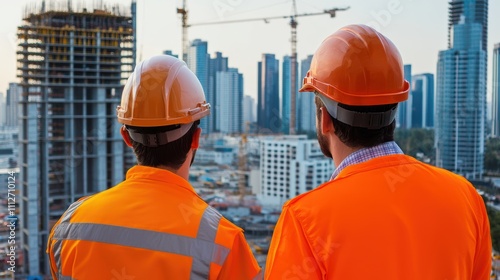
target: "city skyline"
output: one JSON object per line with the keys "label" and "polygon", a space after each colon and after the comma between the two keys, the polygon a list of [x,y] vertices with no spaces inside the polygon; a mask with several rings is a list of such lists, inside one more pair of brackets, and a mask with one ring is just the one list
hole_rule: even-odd
{"label": "city skyline", "polygon": [[[306,58],[308,54],[313,54],[320,42],[328,35],[343,26],[352,23],[369,23],[391,39],[400,50],[405,64],[412,64],[413,73],[435,73],[439,50],[447,49],[447,18],[443,16],[448,12],[448,1],[376,0],[368,2],[350,1],[337,2],[334,6],[326,1],[297,1],[298,13],[318,12],[323,9],[351,6],[348,11],[341,12],[333,19],[326,15],[322,16],[298,18],[298,61]],[[290,38],[288,20],[272,20],[267,24],[259,22],[204,26],[194,26],[187,31],[190,41],[198,38],[209,42],[208,53],[221,52],[231,60],[230,67],[238,68],[245,77],[244,94],[257,98],[257,76],[256,63],[263,53],[274,53],[279,58],[290,54]],[[178,55],[181,51],[181,34],[180,21],[175,9],[181,5],[181,1],[138,0],[138,22],[137,59],[144,58],[161,53],[169,48]],[[282,15],[288,15],[291,10],[291,1],[231,1],[219,0],[204,2],[188,1],[191,23]],[[0,59],[5,65],[0,71],[0,91],[5,92],[10,82],[18,82],[15,76],[16,72],[15,37],[16,29],[22,22],[21,16],[27,3],[41,3],[41,1],[20,0],[9,4],[0,11],[2,22],[0,29]],[[495,33],[495,28],[490,28],[489,33],[488,54],[492,53],[494,43],[500,42],[500,33]],[[491,101],[491,56],[488,56],[488,85],[487,98]],[[489,27],[500,26],[500,17],[489,16]],[[492,1],[489,8],[492,14],[500,10],[500,3]],[[102,1],[110,4],[119,3],[126,7],[130,6],[130,0]],[[416,48],[414,42],[425,42]]]}

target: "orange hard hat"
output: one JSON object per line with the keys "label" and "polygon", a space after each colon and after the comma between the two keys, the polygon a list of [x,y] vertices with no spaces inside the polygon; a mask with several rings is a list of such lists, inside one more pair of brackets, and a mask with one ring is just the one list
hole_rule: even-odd
{"label": "orange hard hat", "polygon": [[165,55],[158,55],[145,60],[141,62],[135,67],[134,71],[127,81],[122,94],[121,103],[117,108],[117,117],[119,122],[126,125],[141,127],[156,127],[185,124],[189,124],[208,115],[210,111],[210,105],[206,101],[204,92],[200,83],[195,75],[187,66],[183,61],[171,56]]}
{"label": "orange hard hat", "polygon": [[[325,39],[313,56],[310,68],[303,82],[303,86],[299,91],[304,92],[317,92],[332,116],[336,119],[338,103],[353,106],[373,106],[398,103],[408,99],[409,83],[404,79],[403,64],[399,51],[389,39],[372,28],[365,25],[350,25],[342,28]],[[347,123],[354,126],[373,128],[378,128],[386,125],[395,119],[395,109],[385,116],[377,116],[371,119],[360,115],[355,116],[345,110],[340,109]]]}

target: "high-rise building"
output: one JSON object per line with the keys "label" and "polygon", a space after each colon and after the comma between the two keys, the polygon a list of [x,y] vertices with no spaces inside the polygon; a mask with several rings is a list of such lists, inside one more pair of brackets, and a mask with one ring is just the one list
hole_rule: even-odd
{"label": "high-rise building", "polygon": [[[283,57],[282,68],[282,91],[281,98],[282,104],[281,109],[282,131],[285,134],[290,134],[291,103],[291,69],[291,57],[287,55]],[[297,92],[295,93],[296,97],[296,119],[299,115],[298,113],[300,102],[300,97]],[[298,63],[295,64],[297,76],[295,80],[298,81]],[[296,121],[296,125],[295,131],[298,131],[298,121]],[[298,84],[297,83],[297,88],[300,88]]]}
{"label": "high-rise building", "polygon": [[433,128],[434,126],[434,75],[429,73],[420,74],[412,76],[411,92],[412,97],[411,128]]}
{"label": "high-rise building", "polygon": [[255,99],[252,97],[248,95],[244,95],[243,108],[243,124],[244,122],[243,131],[246,132],[246,123],[252,123],[256,121],[255,114]]}
{"label": "high-rise building", "polygon": [[173,53],[174,52],[170,50],[166,50],[162,53],[165,55],[174,56],[172,57],[178,58],[178,55]]}
{"label": "high-rise building", "polygon": [[6,125],[6,100],[5,96],[1,91],[0,94],[0,127],[2,127]]}
{"label": "high-rise building", "polygon": [[493,71],[492,88],[493,92],[492,105],[492,136],[496,137],[500,137],[500,43],[496,43],[494,47],[493,54]]}
{"label": "high-rise building", "polygon": [[238,69],[231,68],[226,71],[220,71],[216,72],[216,94],[217,110],[214,111],[217,121],[215,127],[216,130],[222,133],[238,133],[243,132],[243,74],[238,73]]}
{"label": "high-rise building", "polygon": [[440,51],[437,67],[436,108],[436,165],[462,175],[470,179],[482,178],[483,169],[486,114],[487,46],[488,0],[454,0],[449,3],[450,9],[449,49]]}
{"label": "high-rise building", "polygon": [[116,119],[116,108],[119,104],[124,83],[133,70],[136,50],[135,42],[136,2],[132,1],[131,10],[117,5],[86,8],[73,6],[55,5],[46,10],[45,0],[40,8],[31,5],[25,9],[24,21],[18,28],[18,74],[21,89],[19,143],[21,207],[21,241],[25,259],[24,273],[31,275],[50,275],[48,256],[45,252],[49,232],[54,224],[71,204],[78,199],[106,189],[122,181],[127,168],[135,162],[127,162],[133,158],[132,150],[125,145],[120,134],[120,125]]}
{"label": "high-rise building", "polygon": [[334,169],[332,160],[324,157],[321,151],[317,140],[307,140],[306,135],[298,135],[290,136],[279,136],[274,139],[265,139],[261,141],[260,148],[261,191],[259,195],[262,203],[272,205],[281,205],[286,201],[300,194],[310,190],[329,180]]}
{"label": "high-rise building", "polygon": [[[207,133],[216,132],[220,132],[220,121],[224,122],[228,120],[221,120],[217,118],[221,115],[216,112],[220,109],[220,106],[218,93],[217,72],[223,72],[228,71],[228,57],[223,57],[221,52],[216,52],[214,58],[209,58],[208,71],[208,90],[206,93],[207,102],[211,104],[212,111],[210,115],[206,117],[208,124],[208,129]],[[225,84],[223,91],[227,89],[228,84]],[[234,94],[240,94],[235,91]],[[227,102],[226,100],[223,102]]]}
{"label": "high-rise building", "polygon": [[[197,76],[206,95],[208,95],[208,91],[209,85],[208,81],[209,77],[209,63],[210,57],[208,53],[208,46],[207,42],[199,39],[196,39],[191,42],[188,52],[187,57],[187,64],[191,71]],[[207,118],[203,118],[200,122],[200,126],[205,133],[210,133],[213,129],[212,124],[209,120],[213,118],[209,117]],[[213,100],[211,100],[210,96],[206,96],[207,102],[213,105]]]}
{"label": "high-rise building", "polygon": [[9,87],[7,90],[6,99],[5,112],[6,124],[7,126],[16,127],[18,126],[19,118],[18,112],[19,102],[22,93],[22,89],[19,84],[13,83],[9,83]]}
{"label": "high-rise building", "polygon": [[[412,99],[411,86],[408,95],[408,99],[406,101],[398,103],[397,114],[397,127],[403,129],[407,129],[411,127],[412,121],[411,119],[412,115]],[[410,64],[406,64],[408,65],[404,65],[404,78],[409,82],[410,86],[412,82],[412,68]]]}
{"label": "high-rise building", "polygon": [[258,62],[258,94],[257,117],[257,123],[259,132],[264,133],[278,133],[282,131],[282,126],[280,117],[279,94],[279,60],[276,59],[274,54],[263,54],[262,61]]}
{"label": "high-rise building", "polygon": [[[316,109],[315,103],[314,101],[315,95],[310,93],[300,93],[299,95],[300,99],[299,106],[298,120],[299,126],[298,131],[302,133],[307,133],[314,132],[316,129],[315,125],[316,115],[315,113]],[[309,70],[312,61],[313,55],[309,55],[309,56],[301,61],[301,65],[300,84],[302,83],[302,80],[306,75]]]}

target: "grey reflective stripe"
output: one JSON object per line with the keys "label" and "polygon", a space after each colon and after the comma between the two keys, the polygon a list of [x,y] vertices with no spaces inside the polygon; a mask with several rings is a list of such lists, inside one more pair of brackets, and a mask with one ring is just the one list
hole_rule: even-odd
{"label": "grey reflective stripe", "polygon": [[69,214],[64,216],[66,222],[61,222],[55,229],[53,237],[56,241],[54,244],[54,252],[57,252],[56,262],[61,270],[60,253],[62,240],[83,240],[137,248],[182,255],[190,257],[193,259],[190,279],[207,279],[209,275],[210,265],[212,263],[223,265],[231,249],[215,243],[215,239],[221,216],[216,210],[208,206],[202,216],[196,238],[179,235],[147,230],[125,227],[101,224],[85,223],[70,223],[69,220],[72,214],[77,209],[72,207],[68,210]]}
{"label": "grey reflective stripe", "polygon": [[[61,274],[61,258],[62,242],[61,240],[57,240],[54,242],[53,249],[53,253],[56,264],[59,274],[60,274]],[[59,280],[61,276],[59,275],[58,279],[59,277]]]}
{"label": "grey reflective stripe", "polygon": [[[56,240],[53,246],[54,256],[54,257],[58,271],[58,280],[72,280],[73,278],[66,276],[62,275],[61,253],[62,249],[62,240],[56,239]],[[60,225],[69,223],[70,220],[72,216],[76,210],[83,202],[89,198],[90,197],[85,197],[87,198],[82,199],[71,204],[67,211],[65,212],[61,218],[60,224],[53,230],[57,231]],[[55,239],[55,235],[54,233],[54,237]]]}
{"label": "grey reflective stripe", "polygon": [[79,206],[90,197],[85,197],[87,198],[82,199],[71,204],[67,211],[64,213],[61,219],[61,223],[64,223],[69,222],[69,221],[71,217]]}
{"label": "grey reflective stripe", "polygon": [[207,241],[216,245],[211,251],[204,252],[210,254],[210,259],[207,255],[202,258],[193,258],[190,279],[208,279],[210,270],[210,264],[212,261],[221,265],[223,264],[230,250],[219,245],[215,244],[215,240],[220,220],[222,216],[213,208],[208,205],[202,216],[199,226],[196,239]]}
{"label": "grey reflective stripe", "polygon": [[59,275],[58,278],[58,280],[77,280],[71,277],[72,276],[67,276]]}
{"label": "grey reflective stripe", "polygon": [[252,279],[255,280],[261,280],[265,279],[263,277],[263,271],[261,271]]}

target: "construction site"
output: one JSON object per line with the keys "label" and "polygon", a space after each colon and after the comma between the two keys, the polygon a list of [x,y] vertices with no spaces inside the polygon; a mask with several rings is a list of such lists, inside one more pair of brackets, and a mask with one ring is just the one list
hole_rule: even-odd
{"label": "construction site", "polygon": [[[123,143],[115,111],[120,102],[122,88],[137,63],[137,29],[136,1],[131,1],[131,7],[103,4],[101,0],[90,6],[81,1],[54,1],[39,1],[26,7],[23,14],[23,21],[17,29],[18,44],[17,57],[19,85],[21,89],[19,144],[21,202],[19,239],[22,249],[18,254],[22,260],[21,275],[49,275],[49,260],[45,250],[49,233],[54,224],[74,201],[104,190],[121,182],[127,170],[137,163],[132,150]],[[262,136],[258,129],[249,129],[254,123],[241,124],[241,132],[230,135],[215,135],[205,138],[190,176],[190,182],[206,202],[243,229],[260,265],[264,266],[271,236],[280,212],[279,207],[263,207],[261,200],[277,205],[302,192],[309,190],[327,179],[333,168],[331,161],[324,160],[316,142],[296,134],[295,94],[291,94],[292,98],[287,108],[290,112],[290,138],[274,134]],[[320,15],[335,16],[336,11],[347,10],[337,8],[313,14],[295,14],[266,18],[247,19],[240,22],[285,18],[290,19],[291,33],[291,65],[297,64],[296,41],[296,17]],[[186,0],[176,13],[181,14],[183,57],[188,62],[189,41],[187,37],[189,27],[216,23],[188,23]],[[290,67],[292,71],[290,92],[297,92],[297,68]],[[309,175],[295,179],[290,172]]]}
{"label": "construction site", "polygon": [[79,198],[105,189],[121,181],[127,169],[136,163],[131,149],[125,149],[116,121],[115,110],[120,101],[120,93],[124,83],[134,68],[136,56],[135,27],[135,1],[131,7],[97,5],[93,6],[54,1],[43,1],[25,8],[22,24],[17,29],[18,43],[17,57],[18,73],[22,94],[20,102],[22,123],[19,137],[21,165],[20,184],[22,188],[22,213],[23,229],[21,238],[25,257],[31,260],[24,269],[26,273],[35,274],[48,271],[48,256],[44,253],[49,231],[71,203]]}

